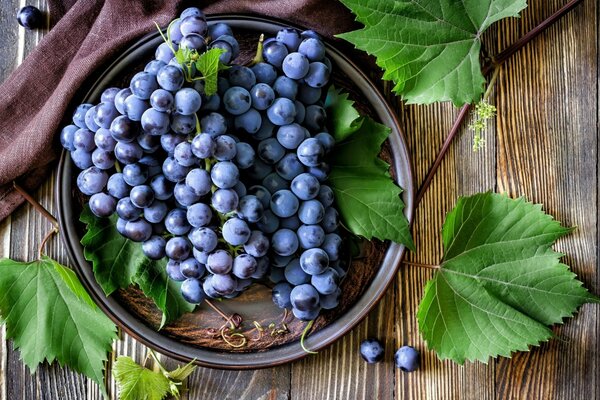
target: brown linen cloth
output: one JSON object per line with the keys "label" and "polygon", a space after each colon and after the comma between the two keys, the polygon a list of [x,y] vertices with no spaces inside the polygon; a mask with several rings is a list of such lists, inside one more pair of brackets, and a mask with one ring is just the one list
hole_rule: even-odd
{"label": "brown linen cloth", "polygon": [[55,25],[34,50],[0,87],[0,221],[6,218],[24,200],[12,187],[12,182],[17,181],[30,192],[45,180],[53,168],[53,162],[61,152],[55,136],[66,120],[64,114],[71,113],[74,104],[70,104],[78,89],[92,73],[117,56],[129,43],[155,29],[154,20],[163,27],[185,7],[196,6],[208,13],[251,13],[281,18],[316,30],[328,36],[353,29],[353,15],[337,0],[219,0],[188,2],[184,1],[110,0],[49,0],[50,17]]}

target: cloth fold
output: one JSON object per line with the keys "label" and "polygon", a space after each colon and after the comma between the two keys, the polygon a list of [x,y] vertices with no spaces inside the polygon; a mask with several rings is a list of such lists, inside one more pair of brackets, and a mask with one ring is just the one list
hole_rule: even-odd
{"label": "cloth fold", "polygon": [[109,0],[49,0],[50,17],[55,25],[44,37],[34,50],[0,87],[0,215],[0,221],[6,218],[24,199],[12,188],[12,182],[16,181],[28,191],[33,191],[47,178],[61,150],[56,138],[61,126],[67,123],[73,106],[72,101],[79,89],[94,72],[113,59],[132,42],[155,29],[154,21],[163,27],[185,7],[197,6],[207,13],[242,13],[257,14],[280,18],[315,30],[325,35],[331,35],[347,31],[354,27],[352,14],[337,0],[218,0],[198,2],[181,1]]}

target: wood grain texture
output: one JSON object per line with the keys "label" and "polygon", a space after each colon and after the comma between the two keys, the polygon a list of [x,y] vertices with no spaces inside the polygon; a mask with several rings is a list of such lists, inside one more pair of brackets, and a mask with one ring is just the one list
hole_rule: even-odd
{"label": "wood grain texture", "polygon": [[[565,224],[578,227],[576,232],[559,241],[557,249],[567,254],[565,260],[593,292],[599,293],[598,258],[598,101],[598,3],[592,0],[587,1],[508,61],[500,72],[497,86],[489,100],[498,107],[498,117],[488,125],[486,149],[476,153],[471,150],[472,134],[465,126],[450,150],[416,214],[414,234],[418,250],[407,259],[435,265],[442,257],[440,234],[445,215],[455,204],[457,196],[488,190],[496,190],[543,203],[545,209]],[[420,339],[415,316],[425,283],[432,275],[431,271],[403,265],[394,284],[383,299],[364,321],[341,340],[319,354],[290,365],[265,370],[237,372],[198,368],[189,381],[191,390],[184,399],[467,399],[600,399],[599,310],[597,306],[585,305],[577,316],[555,330],[558,338],[530,352],[517,354],[512,357],[461,366],[439,361]],[[44,365],[32,376],[0,331],[0,400],[41,399],[102,399],[97,385],[66,369]],[[417,184],[424,178],[457,113],[451,105],[405,106],[394,95],[387,96],[398,112],[405,130]],[[48,227],[48,223],[28,206],[24,206],[0,226],[0,255],[23,259],[34,257],[38,243]],[[564,4],[565,0],[531,0],[521,18],[502,21],[483,36],[488,54],[497,53]],[[13,17],[20,3],[13,0],[0,3],[1,42],[6,56],[0,59],[0,79],[4,79],[36,42],[37,34],[20,35]],[[413,345],[422,351],[422,368],[417,373],[407,374],[393,368],[392,356],[395,349],[404,344]],[[360,341],[372,336],[385,340],[386,362],[376,365],[366,365],[357,354]],[[129,355],[142,362],[147,350],[126,334],[114,344],[109,370],[116,354]],[[54,210],[52,191],[53,184],[51,180],[34,195],[50,210]],[[59,242],[54,239],[47,252],[64,263],[68,262]],[[116,384],[108,372],[107,387],[111,398],[116,398]],[[166,365],[175,366],[177,362],[164,358]]]}

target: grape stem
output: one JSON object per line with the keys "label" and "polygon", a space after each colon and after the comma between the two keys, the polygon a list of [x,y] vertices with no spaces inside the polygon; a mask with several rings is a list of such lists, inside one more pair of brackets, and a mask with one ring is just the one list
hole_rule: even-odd
{"label": "grape stem", "polygon": [[302,348],[306,353],[311,354],[317,354],[317,352],[311,350],[306,347],[304,343],[305,339],[308,335],[308,333],[312,327],[314,323],[314,320],[310,320],[307,324],[302,333],[300,340],[300,344]]}
{"label": "grape stem", "polygon": [[30,204],[48,220],[52,224],[54,228],[58,231],[59,227],[58,222],[55,217],[30,195],[21,187],[13,180],[13,186],[16,191],[23,196],[26,201]]}
{"label": "grape stem", "polygon": [[57,227],[53,227],[45,236],[42,240],[39,247],[38,248],[38,259],[41,259],[43,255],[43,250],[46,244],[51,237],[59,232],[59,228]]}
{"label": "grape stem", "polygon": [[205,299],[204,301],[216,312],[226,321],[226,324],[229,323],[231,327],[231,329],[235,329],[236,327],[234,323],[232,321],[233,315],[229,316],[228,316],[209,300]]}
{"label": "grape stem", "polygon": [[[491,92],[491,88],[495,81],[494,75],[497,75],[500,66],[523,47],[552,25],[582,2],[582,0],[571,0],[560,9],[542,22],[522,37],[495,56],[489,64],[484,67],[482,71],[484,75],[488,75],[493,69],[493,74],[486,92],[485,99]],[[415,198],[415,209],[419,205],[430,185],[454,138],[459,131],[463,123],[469,114],[471,104],[466,104],[461,108],[457,117],[435,160],[426,177],[419,189]]]}
{"label": "grape stem", "polygon": [[418,267],[430,269],[434,269],[435,270],[440,269],[440,265],[427,264],[423,263],[415,262],[405,260],[401,261],[405,264]]}
{"label": "grape stem", "polygon": [[263,50],[264,34],[261,34],[259,38],[259,39],[255,56],[249,64],[249,66],[253,66],[259,63],[264,62],[263,54]]}

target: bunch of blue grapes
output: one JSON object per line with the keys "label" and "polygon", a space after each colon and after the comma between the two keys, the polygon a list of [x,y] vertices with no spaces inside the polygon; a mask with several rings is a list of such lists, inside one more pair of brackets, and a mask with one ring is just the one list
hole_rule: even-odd
{"label": "bunch of blue grapes", "polygon": [[225,64],[233,63],[239,52],[239,46],[229,26],[222,23],[208,25],[204,14],[198,8],[188,8],[169,27],[170,42],[157,47],[154,59],[132,78],[128,89],[108,88],[102,93],[99,105],[81,104],[73,113],[73,123],[62,130],[60,140],[81,172],[76,179],[79,190],[89,197],[89,209],[98,217],[117,215],[116,229],[127,238],[140,243],[146,257],[157,260],[167,257],[166,272],[171,279],[181,282],[181,294],[187,301],[197,304],[208,298],[231,298],[237,296],[255,281],[269,278],[274,283],[273,300],[278,307],[291,308],[296,317],[305,320],[315,319],[321,310],[337,307],[340,295],[339,283],[345,272],[340,254],[342,242],[332,189],[327,184],[328,171],[327,156],[336,142],[327,131],[323,98],[332,68],[321,39],[315,32],[285,29],[263,43],[263,60],[251,66],[232,65],[219,79],[217,94],[205,96],[202,79],[193,79],[197,71],[189,71],[174,58],[173,49],[186,48],[201,53],[210,48],[224,49],[219,59]]}

